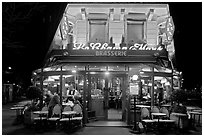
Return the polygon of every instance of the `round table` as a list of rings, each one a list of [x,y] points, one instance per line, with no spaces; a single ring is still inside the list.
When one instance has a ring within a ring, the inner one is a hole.
[[[77,114],[77,112],[75,111],[65,111],[61,113],[63,114],[61,115],[65,115],[68,116],[69,120],[70,121],[73,115]]]
[[[180,128],[180,121],[181,117],[187,116],[187,114],[179,113],[170,113],[173,115],[178,116],[178,128]]]
[[[158,122],[157,129],[159,131],[160,131],[159,128],[159,119],[164,116],[166,116],[166,114],[164,113],[151,113],[152,116],[157,116],[158,121],[156,122]]]
[[[197,109],[193,110],[193,112],[198,112],[202,113],[202,109]]]
[[[25,105],[21,104],[17,104],[12,106],[16,107],[25,107]]]
[[[162,107],[166,107],[169,111],[169,108],[172,106],[168,104],[164,104],[162,105],[160,106]]]
[[[73,115],[78,113],[75,111],[65,111],[61,113],[63,114],[61,115]]]
[[[198,115],[198,124],[196,125],[200,126],[200,116],[203,114],[201,112],[197,112],[191,111],[193,112],[189,112],[189,113],[191,116],[192,119],[192,116],[194,121],[195,121],[195,116]],[[193,116],[192,115],[194,115],[194,118]],[[195,122],[194,122],[194,123],[195,123]]]
[[[158,123],[159,121],[160,117],[166,116],[166,114],[164,113],[151,113],[151,115],[159,117],[158,118]]]
[[[16,112],[16,122],[19,123],[17,122],[22,122],[23,120],[23,113],[24,107],[13,107],[9,109],[17,111]]]
[[[42,119],[42,118],[45,114],[47,116],[48,115],[48,111],[34,111],[33,114],[38,114],[40,118],[41,121]]]
[[[136,105],[136,107],[145,108],[150,108],[150,106],[142,105]]]
[[[34,111],[33,114],[44,115],[48,114],[48,111]]]
[[[186,107],[187,110],[192,111],[199,108],[194,107]]]
[[[19,107],[13,107],[9,109],[17,111],[16,112],[16,116],[17,116],[19,115],[17,114],[22,115],[22,110],[25,108],[21,106],[17,106]]]

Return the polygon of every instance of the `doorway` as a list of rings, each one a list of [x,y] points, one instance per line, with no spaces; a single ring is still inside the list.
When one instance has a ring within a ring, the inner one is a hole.
[[[123,116],[125,112],[124,113],[125,108],[124,104],[125,100],[124,96],[126,88],[125,83],[127,77],[126,74],[114,74],[108,73],[110,74],[103,73],[99,73],[101,74],[94,74],[90,75],[89,79],[90,81],[89,88],[90,86],[91,95],[90,106],[92,111],[95,111],[96,116],[98,120],[103,120],[120,121],[124,120],[124,116]]]

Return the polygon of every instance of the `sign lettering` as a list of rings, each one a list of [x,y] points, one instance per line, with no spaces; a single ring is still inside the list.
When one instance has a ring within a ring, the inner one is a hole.
[[[127,56],[126,51],[107,51],[99,50],[101,51],[96,51],[96,56]]]
[[[163,50],[163,47],[162,46],[154,47],[149,47],[146,43],[142,44],[135,43],[135,44],[128,47],[127,46],[123,47],[119,47],[121,46],[119,45],[116,47],[112,47],[114,46],[107,44],[109,43],[90,43],[89,45],[87,44],[74,43],[73,48],[73,50],[116,50],[114,51],[119,50],[154,50],[159,51]],[[121,53],[119,52],[114,52],[116,53]],[[105,54],[106,54],[106,52],[102,53]],[[111,52],[110,54],[112,54]],[[120,54],[116,54],[118,55]],[[109,52],[108,53],[109,55]]]

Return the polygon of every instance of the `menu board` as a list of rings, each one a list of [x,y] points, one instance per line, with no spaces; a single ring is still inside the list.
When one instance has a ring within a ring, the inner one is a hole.
[[[130,83],[130,95],[138,95],[139,93],[139,87],[138,83]]]

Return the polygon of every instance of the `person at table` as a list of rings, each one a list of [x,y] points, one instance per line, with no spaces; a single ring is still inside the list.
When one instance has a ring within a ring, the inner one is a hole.
[[[54,94],[49,103],[48,108],[48,117],[50,118],[52,116],[52,112],[55,105],[58,104],[60,105],[60,97],[59,96],[55,91]]]
[[[74,105],[74,100],[73,96],[68,96],[65,102],[66,102],[66,104],[70,105],[72,108]]]
[[[79,100],[80,99],[79,96],[74,96],[74,102],[73,100],[74,105],[77,104],[79,104],[82,108],[82,105]]]
[[[44,99],[44,103],[47,107],[48,106],[51,99],[51,96],[49,94],[45,94]]]
[[[79,95],[79,93],[75,88],[74,90],[74,86],[71,84],[68,90],[67,95],[68,96],[72,96]]]

